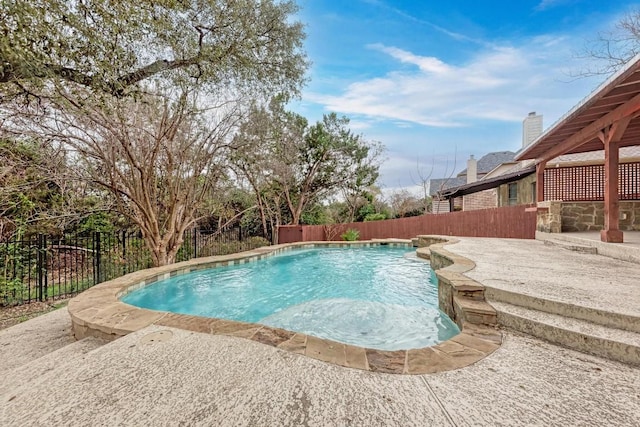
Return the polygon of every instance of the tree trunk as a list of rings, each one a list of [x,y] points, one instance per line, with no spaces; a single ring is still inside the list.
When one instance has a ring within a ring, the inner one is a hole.
[[[159,247],[157,247],[152,250],[152,256],[153,266],[156,267],[167,265],[170,263],[166,248]]]
[[[175,263],[177,253],[183,241],[182,236],[155,236],[151,237],[143,236],[147,245],[150,250],[153,264],[154,267],[157,267]],[[165,242],[170,241],[176,242],[174,244],[170,245]]]

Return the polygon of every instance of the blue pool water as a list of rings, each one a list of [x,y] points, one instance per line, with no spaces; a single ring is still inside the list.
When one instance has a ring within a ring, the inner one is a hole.
[[[256,262],[195,272],[167,279],[126,295],[122,300],[129,304],[148,309],[258,323],[359,346],[388,350],[420,348],[446,340],[459,333],[459,329],[438,307],[437,287],[432,282],[429,264],[416,258],[414,250],[382,246],[354,248],[326,248],[294,250]]]

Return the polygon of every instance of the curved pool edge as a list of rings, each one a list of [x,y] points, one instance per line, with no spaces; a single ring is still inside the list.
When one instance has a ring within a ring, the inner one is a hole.
[[[68,305],[74,335],[77,340],[90,336],[108,340],[112,340],[152,325],[176,328],[190,331],[243,338],[340,366],[375,372],[399,374],[423,374],[447,371],[464,367],[479,361],[501,346],[502,337],[500,332],[491,326],[477,321],[474,317],[465,315],[466,306],[458,304],[457,310],[452,296],[451,307],[441,307],[448,297],[440,295],[440,285],[447,289],[455,289],[456,279],[450,274],[459,274],[464,268],[475,265],[469,260],[450,253],[441,247],[448,243],[454,243],[455,239],[429,236],[440,240],[431,242],[430,251],[425,257],[425,248],[418,248],[418,256],[429,259],[438,266],[439,296],[441,309],[452,311],[451,318],[459,325],[461,332],[453,338],[433,346],[416,349],[389,351],[360,347],[258,324],[157,311],[139,308],[120,301],[120,297],[162,279],[199,270],[256,261],[296,248],[374,246],[383,245],[412,247],[412,241],[401,239],[385,239],[351,242],[306,242],[269,246],[231,255],[200,258],[165,266],[135,272],[95,286],[73,298]]]

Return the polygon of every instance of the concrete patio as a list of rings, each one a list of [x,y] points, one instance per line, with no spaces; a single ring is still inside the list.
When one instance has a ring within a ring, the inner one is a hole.
[[[504,344],[491,355],[466,368],[429,375],[391,375],[340,367],[241,338],[197,333],[167,327],[151,326],[107,344],[92,337],[74,343],[68,314],[64,308],[0,332],[0,403],[0,421],[7,426],[46,425],[176,425],[269,426],[273,425],[462,426],[466,425],[637,426],[640,422],[640,368],[563,348],[517,332],[504,331]],[[446,249],[474,260],[477,267],[466,274],[488,286],[516,287],[524,292],[541,293],[541,297],[577,302],[634,316],[640,314],[640,265],[592,254],[571,251],[539,241],[464,238]]]

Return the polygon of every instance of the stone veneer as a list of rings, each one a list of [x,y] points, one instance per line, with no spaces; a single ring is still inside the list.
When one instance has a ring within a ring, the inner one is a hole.
[[[495,311],[489,314],[482,297],[483,287],[460,274],[474,267],[472,262],[442,249],[447,239],[434,237],[431,243],[423,236],[420,241],[421,246],[433,245],[430,251],[427,247],[418,249],[418,256],[430,258],[439,282],[439,296],[441,307],[461,327],[461,333],[449,340],[427,348],[392,351],[364,348],[258,324],[141,309],[121,302],[120,297],[162,279],[198,270],[252,262],[295,248],[370,246],[375,245],[410,246],[410,241],[390,239],[361,242],[308,242],[272,246],[232,255],[201,258],[167,266],[139,271],[98,285],[82,293],[70,301],[68,307],[76,340],[91,336],[112,340],[153,324],[204,333],[219,334],[244,338],[341,366],[377,372],[404,374],[422,374],[456,369],[476,362],[496,350],[501,344],[501,333],[489,325],[495,325]]]
[[[494,308],[484,300],[484,286],[473,280],[463,275],[463,273],[475,268],[475,264],[468,259],[447,251],[443,246],[458,242],[458,240],[450,237],[424,236],[419,236],[417,255],[430,260],[431,266],[438,280],[438,286],[439,308],[449,316],[462,330],[469,324],[493,326],[497,324],[497,314]]]
[[[562,202],[561,213],[561,229],[563,232],[582,231],[599,231],[603,229],[604,225],[604,202]],[[619,204],[620,217],[619,222],[619,229],[625,231],[640,231],[640,201],[620,201]]]
[[[538,203],[537,230],[550,233],[590,231],[601,231],[604,226],[604,203],[600,201],[586,202],[545,201]],[[619,229],[623,231],[640,231],[640,201],[619,201],[620,211]]]

